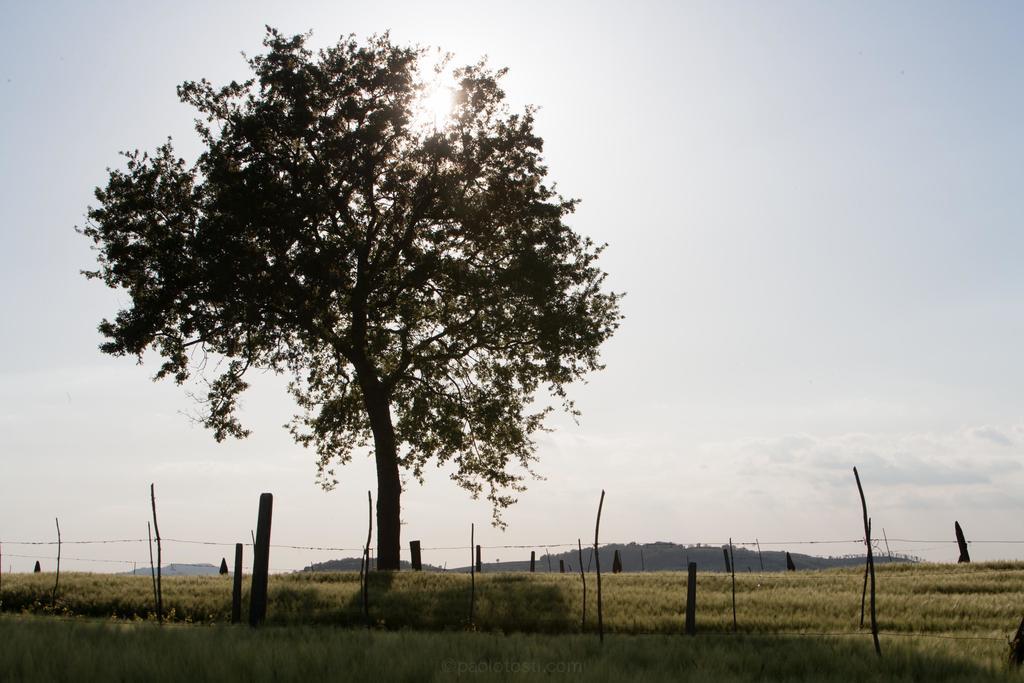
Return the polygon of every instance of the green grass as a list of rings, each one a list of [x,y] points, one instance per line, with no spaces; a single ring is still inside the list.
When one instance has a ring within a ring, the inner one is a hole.
[[[947,641],[905,638],[884,640],[885,656],[878,660],[867,637],[828,639],[815,637],[610,635],[601,646],[596,636],[396,631],[302,627],[187,626],[10,616],[0,618],[0,680],[35,681],[125,680],[168,681],[272,681],[364,680],[443,681],[460,678],[494,681],[533,679],[547,673],[551,679],[599,681],[908,681],[1023,681],[1024,677],[1004,665],[988,641]]]
[[[1018,623],[1024,608],[1024,562],[961,565],[881,565],[878,569],[878,616],[882,631],[940,633],[965,631],[983,635],[1004,634]],[[815,631],[850,632],[859,630],[862,572],[855,569],[736,575],[737,622],[743,632]],[[484,630],[561,633],[581,631],[582,591],[578,574],[484,574],[476,576],[475,627]],[[57,605],[50,608],[53,574],[5,575],[1,600],[4,612],[73,615],[126,619],[148,618],[154,609],[150,577],[62,574]],[[370,584],[370,615],[375,624],[386,628],[459,629],[467,627],[470,585],[467,574],[404,573],[372,573]],[[604,575],[604,624],[609,633],[677,633],[682,629],[686,573],[660,573]],[[300,573],[270,577],[268,623],[280,625],[364,625],[356,573]],[[174,622],[221,623],[230,620],[231,577],[173,577],[163,581],[164,603]],[[701,631],[726,632],[732,629],[730,578],[722,573],[698,574],[697,617]],[[596,624],[596,587],[593,573],[588,576],[588,631]]]
[[[271,576],[267,627],[259,630],[229,626],[231,583],[229,577],[175,577],[164,580],[164,598],[172,623],[161,628],[152,622],[152,585],[149,577],[62,574],[57,605],[49,605],[54,575],[4,575],[0,608],[0,680],[145,679],[254,680],[342,678],[359,675],[396,680],[446,680],[459,673],[497,680],[516,679],[514,668],[575,667],[553,674],[599,680],[1024,680],[1006,667],[1007,641],[1024,612],[1024,562],[962,565],[881,565],[878,571],[878,610],[884,658],[876,662],[868,633],[859,627],[862,571],[850,570],[736,575],[738,636],[732,634],[731,580],[721,572],[698,575],[697,638],[682,637],[686,576],[682,573],[619,574],[603,576],[605,646],[596,640],[596,577],[588,575],[587,633],[581,633],[581,590],[579,574],[484,574],[477,577],[474,625],[468,625],[469,577],[463,574],[410,573],[370,575],[371,632],[364,628],[356,574],[304,574]]]

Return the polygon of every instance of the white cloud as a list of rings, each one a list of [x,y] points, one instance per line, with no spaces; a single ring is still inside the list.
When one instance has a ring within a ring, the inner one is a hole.
[[[1012,433],[1015,428],[975,427],[943,433],[868,434],[858,433],[824,436],[801,434],[743,439],[702,445],[701,453],[735,469],[733,497],[751,501],[762,514],[781,520],[805,519],[804,524],[813,524],[813,519],[846,518],[860,506],[851,468],[857,467],[864,486],[871,514],[884,525],[906,537],[925,538],[943,535],[954,519],[970,520],[974,531],[990,538],[1015,538],[1019,536],[1006,513],[1018,511],[1024,499],[1019,492],[1024,481],[1021,447],[1006,444],[991,435]],[[993,557],[1005,557],[1006,547],[992,547]],[[913,545],[903,549],[918,552]]]

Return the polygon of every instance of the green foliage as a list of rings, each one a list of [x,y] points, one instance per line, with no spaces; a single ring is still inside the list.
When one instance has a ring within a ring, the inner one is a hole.
[[[601,291],[605,275],[595,264],[601,249],[565,225],[576,201],[561,197],[548,182],[532,110],[509,112],[497,72],[482,62],[457,69],[452,118],[435,127],[418,124],[414,112],[433,75],[423,73],[422,50],[393,45],[386,35],[360,45],[351,37],[315,54],[305,47],[306,36],[287,37],[268,28],[264,54],[248,59],[254,78],[218,88],[206,81],[184,83],[177,93],[201,114],[196,127],[206,148],[192,166],[176,156],[170,140],[153,153],[127,152],[125,169],[112,170],[82,231],[96,246],[99,268],[86,274],[128,294],[132,305],[99,325],[106,354],[143,356],[150,349],[164,358],[157,375],[183,384],[211,355],[228,360],[207,381],[202,420],[218,439],[248,435],[234,414],[249,370],[261,368],[291,375],[291,391],[302,411],[290,425],[296,441],[316,450],[322,484],[334,485],[334,466],[374,439],[378,460],[396,471],[399,465],[420,480],[427,461],[454,463],[455,481],[476,495],[486,491],[497,516],[511,501],[535,455],[532,438],[550,408],[528,411],[543,390],[572,411],[566,385],[599,368],[598,349],[619,324],[618,295]],[[381,505],[394,506],[392,524],[397,521],[397,490]]]

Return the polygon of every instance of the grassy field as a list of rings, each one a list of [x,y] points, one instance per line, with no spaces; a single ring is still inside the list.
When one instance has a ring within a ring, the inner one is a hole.
[[[941,633],[966,631],[983,634],[1005,633],[1017,624],[1024,609],[1024,562],[959,565],[880,565],[878,569],[878,616],[882,631]],[[859,630],[862,572],[851,568],[811,572],[736,574],[737,622],[743,632],[813,631],[852,632]],[[581,631],[582,589],[579,574],[484,574],[476,576],[475,627],[481,630],[558,633]],[[20,574],[4,576],[0,607],[5,612],[131,619],[147,618],[154,610],[150,577],[63,573],[56,607],[50,607],[54,574]],[[459,629],[467,627],[470,586],[469,575],[403,572],[370,574],[370,615],[375,624],[384,628]],[[604,620],[607,631],[625,633],[677,633],[682,629],[686,573],[657,572],[603,575]],[[297,573],[270,577],[268,624],[364,626],[356,574],[351,573]],[[163,580],[164,605],[174,622],[221,623],[230,620],[231,577],[176,577]],[[724,632],[733,629],[729,576],[719,573],[698,573],[697,618],[701,631]],[[588,631],[596,625],[596,587],[593,573],[588,576]]]
[[[287,681],[360,680],[445,681],[457,678],[501,681],[534,679],[540,676],[564,680],[613,681],[939,681],[1024,681],[1024,676],[1008,668],[1001,656],[1005,649],[987,641],[958,641],[923,638],[883,638],[884,657],[876,658],[868,638],[771,637],[762,635],[717,636],[609,635],[602,646],[596,636],[364,630],[320,627],[267,627],[256,630],[247,627],[171,625],[41,617],[2,616],[0,622],[0,680],[23,681],[138,680],[157,681]]]
[[[372,574],[369,593],[374,631],[323,626],[363,626],[356,574],[305,574],[271,576],[267,629],[228,626],[231,587],[229,577],[180,577],[164,580],[164,598],[174,624],[161,628],[151,623],[152,585],[148,577],[62,574],[57,605],[50,606],[53,574],[4,576],[0,625],[0,679],[60,679],[58,664],[77,672],[103,669],[105,678],[135,678],[133,666],[157,681],[165,670],[192,678],[269,679],[274,670],[291,678],[366,675],[379,678],[381,662],[387,662],[388,678],[411,680],[445,679],[460,673],[503,680],[525,674],[586,675],[587,679],[634,680],[640,671],[650,680],[849,680],[1024,680],[1006,667],[1007,641],[1024,612],[1024,563],[881,566],[878,572],[878,612],[885,658],[875,662],[870,636],[859,628],[862,573],[856,570],[736,575],[738,635],[733,635],[730,579],[724,574],[698,575],[698,638],[681,637],[686,579],[683,573],[620,574],[603,577],[606,646],[597,644],[594,575],[588,575],[587,634],[581,634],[581,590],[579,574],[484,574],[477,577],[474,626],[468,626],[469,576],[458,574]]]

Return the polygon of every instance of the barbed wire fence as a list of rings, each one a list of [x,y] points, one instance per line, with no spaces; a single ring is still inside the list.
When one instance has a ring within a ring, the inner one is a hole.
[[[138,546],[139,556],[131,557],[105,554],[99,557],[63,556],[61,561],[79,563],[112,573],[130,573],[133,566],[138,573],[149,573],[148,538],[112,538],[108,539],[62,540],[61,546]],[[864,547],[864,538],[814,539],[732,541],[733,546],[753,550],[760,548],[779,549],[810,546],[847,546],[851,549]],[[909,560],[929,564],[915,553],[957,546],[956,539],[920,539],[895,537],[887,539],[893,556],[904,562]],[[56,540],[0,540],[0,563],[6,562],[8,558],[35,561],[56,561],[56,554],[24,552],[28,548],[50,549],[59,546]],[[601,547],[634,546],[649,548],[669,544],[682,550],[726,547],[729,541],[692,540],[644,542],[630,541],[610,541],[601,543]],[[282,543],[271,543],[269,548],[279,551],[296,551],[288,555],[295,557],[296,553],[363,553],[364,546],[307,545]],[[487,551],[519,550],[524,551],[535,550],[553,554],[575,550],[577,542],[566,543],[510,544],[480,544],[481,549]],[[235,542],[201,539],[163,538],[162,543],[173,550],[174,546],[201,546],[233,550]],[[318,557],[302,563],[289,563],[270,567],[273,573],[302,571],[328,560],[357,559],[352,557]],[[980,539],[967,541],[970,546],[997,545],[1014,547],[1024,545],[1022,539]],[[471,551],[469,545],[424,546],[420,550],[427,553],[462,553]],[[165,566],[199,566],[203,564],[219,564],[220,558],[211,557],[208,563],[192,561],[168,561]],[[837,556],[832,555],[825,559],[864,559],[864,553],[851,552]],[[883,559],[886,553],[881,551],[883,538],[871,538],[874,547]],[[483,564],[522,563],[525,559],[496,560]],[[0,564],[2,572],[13,573],[13,566]],[[454,567],[450,571],[469,570],[467,564]],[[408,560],[409,548],[401,548],[402,557]],[[254,543],[245,541],[242,546],[251,550]],[[677,571],[686,571],[681,557]],[[376,548],[370,545],[371,556],[375,556]],[[665,571],[660,568],[650,571]]]
[[[12,558],[40,561],[56,560],[57,556],[48,553],[55,546],[89,547],[136,546],[148,554],[149,538],[113,538],[77,540],[0,540],[0,562]],[[147,555],[142,558],[89,557],[63,556],[62,561],[112,568],[109,572],[150,576],[149,560]],[[848,546],[865,548],[864,538],[798,539],[780,541],[732,541],[732,545],[748,549],[820,546]],[[939,633],[926,631],[880,630],[879,635],[889,638],[913,638],[967,641],[1009,642],[1007,637],[998,636]],[[601,542],[599,550],[636,546],[647,548],[668,545],[679,552],[726,547],[729,542],[701,540],[697,541],[661,541],[648,543],[626,542]],[[866,637],[863,630],[840,631],[832,630],[808,631],[764,631],[754,630],[743,635],[760,638],[809,638]],[[362,553],[366,547],[276,543],[269,548],[279,551],[330,553]],[[797,577],[792,571],[763,571],[754,572],[758,580],[798,581],[817,580],[834,582],[837,576],[801,571]],[[577,548],[578,543],[507,544],[480,545],[481,549],[491,551],[519,550],[570,551]],[[913,578],[948,576],[972,576],[988,574],[1006,574],[1007,568],[991,569],[972,567],[967,575],[956,567],[942,570],[914,571]],[[886,539],[890,550],[895,543],[900,551],[923,545],[942,548],[958,544],[957,540],[935,539],[918,539],[898,537]],[[202,539],[165,538],[161,541],[169,546],[200,546],[227,550],[235,547],[236,543]],[[424,546],[419,550],[429,552],[473,552],[472,545],[447,546]],[[968,544],[1019,546],[1024,544],[1021,539],[978,539]],[[271,571],[277,574],[307,570],[316,563],[300,566],[272,566]],[[699,635],[703,637],[734,636],[732,631],[702,630]],[[19,549],[46,549],[46,553],[8,552],[11,547]],[[661,632],[630,631],[630,635],[665,635]],[[842,557],[863,562],[866,555],[849,554]],[[872,545],[881,544],[883,539],[870,538]],[[467,566],[454,568],[450,571],[469,571]],[[242,543],[251,553],[254,543]],[[905,561],[913,556],[902,554],[899,559]],[[683,571],[685,566],[680,560],[677,570]],[[251,570],[251,565],[245,564],[242,568],[247,572]],[[177,563],[183,566],[196,566],[195,563]],[[170,562],[166,566],[174,568],[175,562]],[[410,549],[403,549],[403,557]],[[665,571],[660,568],[649,571]],[[1019,571],[1024,575],[1024,566]]]
[[[889,638],[911,638],[1008,643],[1008,638],[999,636],[954,634],[923,631],[897,631],[881,630],[879,635]],[[784,541],[732,541],[733,545],[747,548],[852,545],[864,546],[864,539],[801,539]],[[759,638],[833,638],[866,637],[864,630],[840,631],[835,630],[801,631],[762,631],[756,630],[743,635]],[[56,555],[36,553],[9,553],[7,547],[51,549],[59,543],[52,540],[0,540],[3,559],[15,557],[32,560],[56,560]],[[679,551],[724,547],[728,542],[702,540],[689,542],[672,542],[660,541],[655,543],[613,542],[600,543],[601,549],[634,546],[651,547],[670,543]],[[149,576],[148,559],[128,559],[64,556],[62,560],[104,565],[135,566],[138,574]],[[761,571],[755,572],[759,581],[772,578],[801,581],[812,579],[835,582],[835,576],[807,572]],[[577,543],[545,543],[541,544],[503,544],[481,545],[484,550],[570,550],[577,547]],[[60,545],[79,546],[148,545],[148,538],[116,538],[112,539],[63,540]],[[363,547],[303,545],[280,543],[271,545],[271,549],[339,553],[364,551]],[[162,541],[170,545],[203,546],[214,548],[234,548],[235,543],[210,540],[166,538]],[[957,540],[890,538],[888,543],[940,545],[957,544]],[[1024,539],[984,539],[969,542],[981,545],[1024,545]],[[955,568],[945,570],[913,572],[913,577],[966,575]],[[471,546],[424,546],[421,551],[470,551]],[[1006,569],[988,569],[971,567],[969,575],[988,574],[1006,574]],[[728,631],[701,630],[700,637],[727,637],[736,635]],[[308,565],[303,567],[271,567],[277,573],[307,570]],[[666,635],[657,631],[629,631],[630,635]],[[863,555],[857,556],[849,555],[850,559],[864,559]],[[252,542],[242,544],[250,550],[253,546]],[[871,538],[873,543],[883,540]],[[59,619],[71,619],[55,615]],[[244,565],[246,571],[252,567]],[[1024,574],[1024,566],[1019,571]]]

